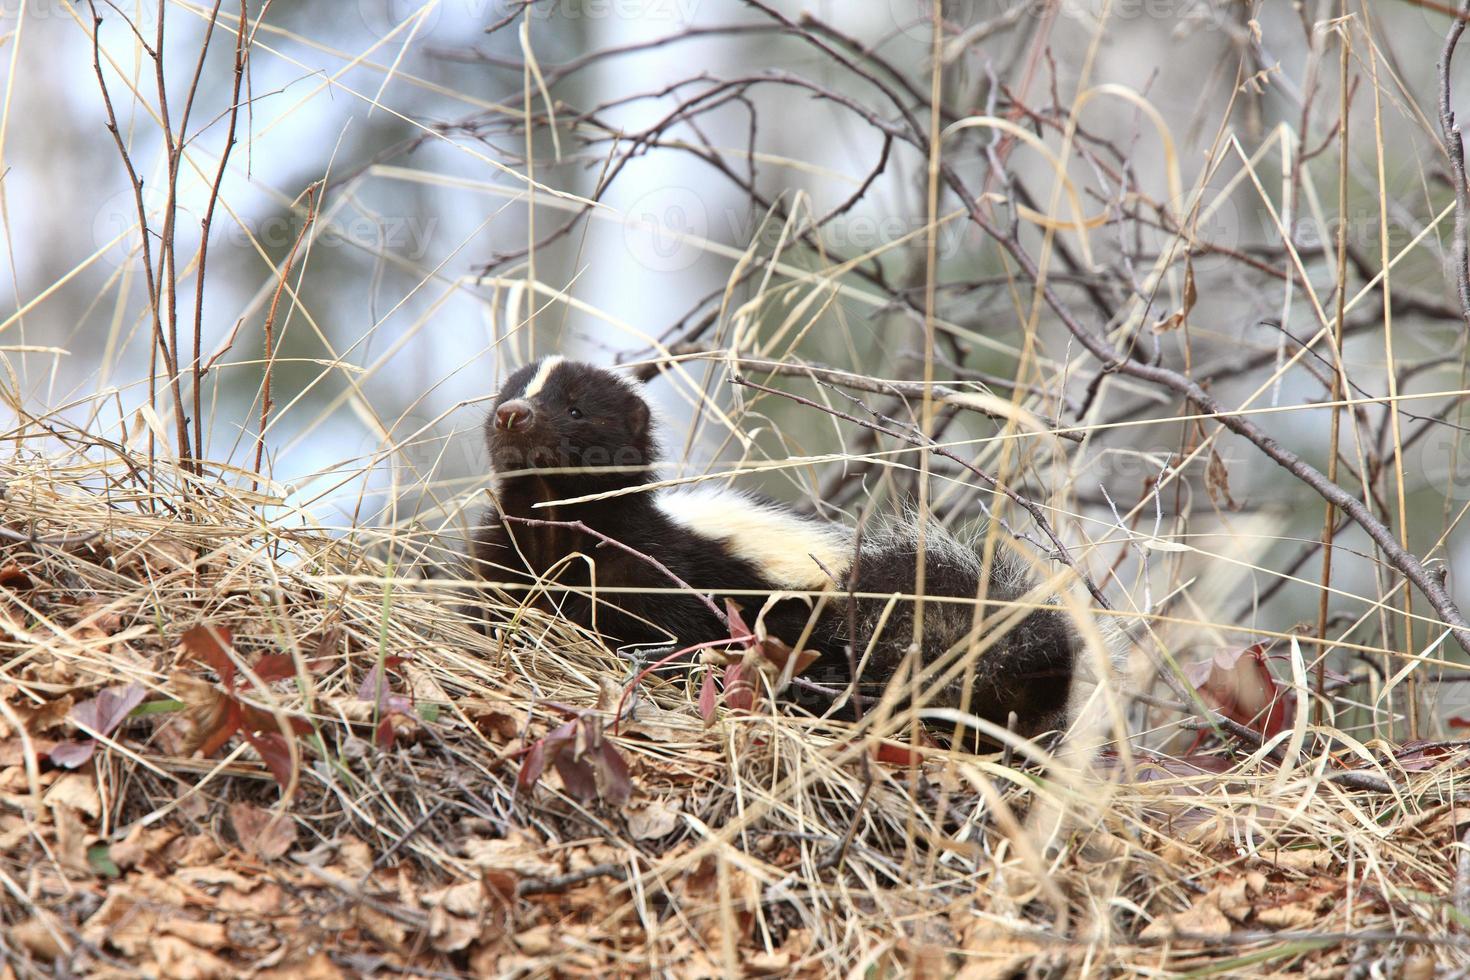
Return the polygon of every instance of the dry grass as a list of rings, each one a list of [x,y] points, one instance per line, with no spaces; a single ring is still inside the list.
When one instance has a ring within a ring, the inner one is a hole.
[[[1297,970],[1337,975],[1351,963],[1465,964],[1444,841],[1456,833],[1461,749],[1402,767],[1371,744],[1351,768],[1380,776],[1392,792],[1347,787],[1322,777],[1336,762],[1304,755],[1284,767],[1255,754],[1217,757],[1210,772],[1146,753],[1128,776],[1117,761],[1083,772],[1027,766],[1019,759],[934,753],[917,769],[872,760],[873,740],[768,707],[705,727],[679,684],[657,683],[613,742],[631,766],[633,797],[623,806],[571,798],[552,775],[518,793],[516,750],[565,719],[558,705],[609,710],[629,669],[592,640],[531,611],[499,638],[485,640],[453,619],[453,591],[378,557],[385,549],[304,524],[260,520],[260,501],[122,448],[75,435],[80,450],[56,457],[23,451],[4,465],[5,527],[33,540],[4,544],[3,726],[0,730],[0,832],[7,854],[0,880],[12,900],[6,941],[16,969],[29,973],[53,956],[84,972],[229,973],[250,968],[357,972],[374,964],[413,972],[763,974],[923,971],[997,977],[1040,965],[1066,973]],[[284,652],[300,663],[302,680],[242,688],[263,709],[309,718],[316,735],[297,739],[299,785],[289,801],[242,739],[213,759],[187,756],[188,710],[134,717],[104,739],[94,762],[75,772],[43,763],[77,703],[102,689],[140,683],[153,703],[184,696],[209,673],[179,649],[181,634],[200,622],[231,630],[241,662]],[[404,658],[392,681],[414,704],[391,751],[373,744],[374,703],[360,697],[363,680],[383,658]]]

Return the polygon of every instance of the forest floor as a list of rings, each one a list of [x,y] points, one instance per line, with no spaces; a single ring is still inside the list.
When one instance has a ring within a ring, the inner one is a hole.
[[[1151,973],[1427,977],[1470,966],[1461,906],[1470,894],[1470,867],[1458,845],[1470,816],[1458,801],[1467,748],[1459,742],[1390,746],[1292,723],[1259,745],[1209,735],[1211,749],[1165,755],[1114,742],[1082,763],[942,752],[784,711],[763,696],[736,703],[728,671],[644,681],[613,724],[630,682],[628,666],[568,625],[526,611],[488,640],[456,620],[451,590],[369,556],[361,542],[260,519],[269,486],[252,496],[181,475],[167,505],[124,466],[72,474],[11,460],[0,512],[0,926],[1,976],[331,977],[360,975],[1005,976]]]

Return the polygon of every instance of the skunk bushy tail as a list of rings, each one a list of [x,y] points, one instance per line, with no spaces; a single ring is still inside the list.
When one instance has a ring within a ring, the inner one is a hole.
[[[1010,554],[1003,543],[994,549],[988,583],[983,583],[982,537],[960,538],[932,520],[924,530],[925,579],[919,691],[927,692],[946,677],[926,700],[927,706],[961,708],[967,683],[970,687],[968,711],[1004,728],[1012,711],[1018,720],[1010,726],[1025,737],[1065,727],[1079,635],[1064,610],[1049,605],[1024,614],[1009,604],[1026,598],[1035,585],[1022,559]],[[911,597],[915,594],[919,539],[918,521],[912,515],[877,526],[862,535],[847,585],[856,596],[846,613],[849,625],[840,628],[859,662],[859,689],[870,703],[900,679],[899,670],[912,645],[915,611]],[[976,598],[986,600],[977,611]],[[1023,618],[1003,631],[1020,614]]]

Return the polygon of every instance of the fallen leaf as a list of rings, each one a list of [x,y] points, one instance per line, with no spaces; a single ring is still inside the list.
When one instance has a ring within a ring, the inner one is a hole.
[[[1140,933],[1140,939],[1220,939],[1229,935],[1233,928],[1230,922],[1217,906],[1206,896],[1186,911],[1159,916]]]
[[[57,959],[70,952],[64,941],[64,932],[50,912],[38,911],[36,915],[21,922],[9,930],[9,938],[11,943],[28,951],[36,957],[49,961]]]
[[[628,810],[627,821],[630,835],[636,840],[652,840],[667,836],[677,828],[680,814],[677,804],[672,805],[660,800],[655,800],[642,807]]]
[[[1294,692],[1275,681],[1264,656],[1266,643],[1258,643],[1241,650],[1216,652],[1208,662],[1191,664],[1185,668],[1186,676],[1206,701],[1227,717],[1269,738],[1291,727],[1296,713]]]
[[[272,861],[284,856],[296,842],[296,824],[289,816],[261,808],[248,803],[240,802],[229,806],[229,817],[237,838],[246,849],[264,861]]]
[[[66,806],[85,813],[94,818],[100,817],[102,805],[95,780],[91,775],[79,773],[67,773],[48,789],[43,797],[43,802],[47,807]]]

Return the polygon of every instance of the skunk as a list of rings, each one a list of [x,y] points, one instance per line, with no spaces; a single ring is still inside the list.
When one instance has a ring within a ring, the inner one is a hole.
[[[673,644],[686,647],[728,638],[729,632],[700,596],[735,599],[747,624],[761,620],[768,633],[794,646],[800,639],[820,657],[802,676],[829,690],[847,692],[859,665],[858,690],[869,704],[894,678],[913,644],[914,602],[890,597],[914,594],[920,525],[909,515],[864,532],[803,514],[757,495],[707,485],[622,492],[650,484],[659,458],[650,408],[637,383],[611,371],[557,356],[523,366],[508,378],[485,425],[495,504],[473,536],[472,570],[488,586],[500,586],[601,635],[611,646]],[[979,548],[932,522],[924,527],[925,596],[964,599],[969,602],[925,602],[918,669],[935,665],[940,683],[928,703],[957,708],[969,683],[969,711],[1004,727],[1014,711],[1017,732],[1028,737],[1064,726],[1077,644],[1075,631],[1063,611],[1046,605],[1034,610],[997,641],[976,628],[975,598],[1006,604],[1025,595],[1032,587],[1021,561],[996,549],[987,583]],[[944,671],[945,655],[979,637],[990,644],[967,671]],[[1007,608],[986,604],[981,620],[1005,620]],[[640,553],[608,545],[609,538]]]

